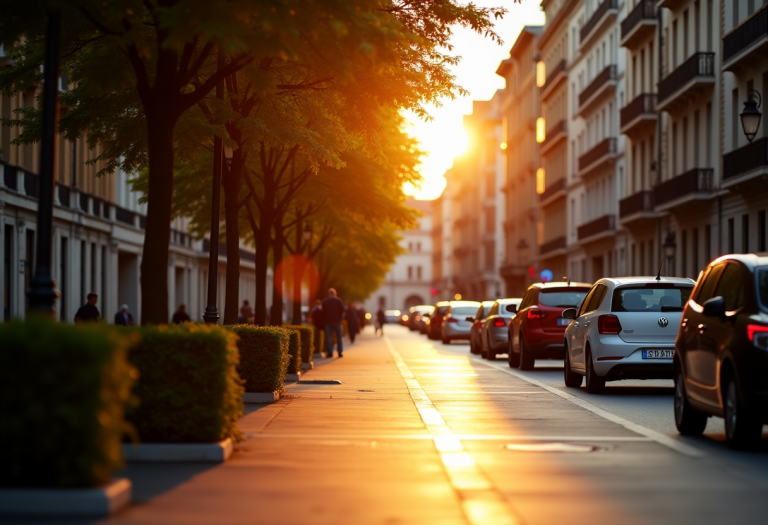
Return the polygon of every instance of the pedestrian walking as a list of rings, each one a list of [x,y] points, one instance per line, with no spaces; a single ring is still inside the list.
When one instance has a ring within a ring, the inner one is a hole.
[[[192,321],[186,312],[186,308],[184,304],[180,304],[177,310],[172,317],[172,324],[181,324]]]
[[[383,327],[386,322],[386,315],[383,306],[380,306],[376,313],[375,330],[375,334],[379,331],[382,337],[384,335],[383,331]]]
[[[318,299],[315,304],[313,308],[309,313],[308,317],[308,321],[319,331],[324,331],[324,313],[322,309],[322,302]]]
[[[322,303],[322,308],[324,315],[326,342],[326,357],[333,357],[333,337],[335,334],[338,347],[338,356],[343,358],[342,327],[341,325],[345,309],[343,301],[337,297],[336,289],[330,288],[327,296]]]
[[[345,319],[347,322],[349,339],[353,344],[357,335],[360,331],[360,327],[358,313],[355,307],[354,302],[350,302],[347,309],[345,313]]]
[[[98,295],[92,292],[87,295],[87,303],[80,307],[77,311],[75,317],[75,323],[77,324],[91,322],[97,322],[100,318],[100,313],[97,307],[95,306],[98,300]]]
[[[115,314],[114,320],[114,324],[120,326],[133,326],[133,320],[132,316],[129,311],[129,308],[127,304],[123,304],[120,309],[120,311]]]
[[[252,322],[254,314],[253,308],[249,305],[249,300],[244,300],[242,306],[240,310],[240,315],[238,318],[238,324],[244,324]]]

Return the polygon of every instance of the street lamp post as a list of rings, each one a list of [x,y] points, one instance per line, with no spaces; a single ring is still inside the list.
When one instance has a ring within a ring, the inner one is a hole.
[[[747,101],[744,102],[744,109],[740,115],[743,131],[749,142],[752,142],[758,131],[761,119],[761,113],[759,109],[761,105],[761,95],[754,89],[749,95]]]
[[[214,140],[211,221],[210,230],[207,304],[203,318],[206,324],[218,324],[220,317],[217,306],[217,283],[219,236],[220,212],[220,195],[222,160],[222,139],[216,135]],[[221,100],[223,96],[223,79],[216,85],[216,97]],[[223,68],[223,52],[219,48],[217,67],[218,71]]]
[[[60,28],[60,13],[53,11],[48,14],[44,73],[42,130],[37,221],[37,237],[36,244],[37,254],[35,272],[30,287],[27,291],[31,310],[52,315],[55,301],[59,295],[51,275],[53,196],[55,181],[57,134],[59,110],[58,104],[59,56]]]

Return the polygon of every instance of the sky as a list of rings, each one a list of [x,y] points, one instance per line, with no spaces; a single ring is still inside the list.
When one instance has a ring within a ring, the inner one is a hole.
[[[457,28],[452,39],[455,55],[462,57],[461,63],[451,69],[456,77],[457,83],[469,91],[471,95],[444,100],[442,107],[427,107],[433,120],[427,123],[410,113],[406,115],[409,123],[408,132],[417,138],[426,154],[422,159],[420,170],[425,181],[420,188],[406,187],[405,192],[419,199],[435,199],[440,195],[445,185],[444,172],[452,166],[454,157],[462,153],[467,144],[467,137],[463,130],[463,115],[471,113],[472,100],[489,100],[497,89],[504,88],[504,80],[495,73],[500,62],[509,57],[509,52],[517,36],[525,25],[541,25],[545,21],[540,6],[540,0],[524,0],[519,4],[509,0],[474,0],[475,5],[490,7],[506,7],[508,12],[504,19],[496,21],[496,31],[505,43],[500,45],[469,30]]]

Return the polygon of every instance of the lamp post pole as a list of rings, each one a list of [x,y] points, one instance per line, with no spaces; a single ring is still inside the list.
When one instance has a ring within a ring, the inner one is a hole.
[[[56,11],[51,11],[48,16],[44,72],[42,130],[37,221],[36,260],[35,271],[30,287],[27,291],[31,310],[49,315],[53,314],[55,301],[59,295],[51,275],[53,194],[55,183],[57,132],[59,112],[58,101],[59,53],[61,15]]]
[[[217,306],[217,281],[220,213],[220,196],[222,161],[222,139],[216,135],[214,142],[211,219],[210,232],[207,304],[203,318],[206,324],[218,324],[220,316]],[[216,97],[221,100],[223,96],[223,79],[216,85]],[[218,53],[217,70],[221,70],[224,65],[223,51],[219,49]]]

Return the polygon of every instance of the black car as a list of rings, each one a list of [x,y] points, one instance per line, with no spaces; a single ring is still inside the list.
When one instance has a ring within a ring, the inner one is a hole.
[[[434,310],[429,317],[429,324],[427,328],[427,335],[429,339],[438,340],[442,339],[442,324],[443,318],[451,303],[447,301],[441,301],[436,304]]]
[[[676,425],[680,433],[686,435],[699,435],[704,431],[708,417],[715,416],[725,418],[726,435],[729,445],[737,449],[750,449],[759,442],[764,422],[768,424],[768,253],[723,256],[709,264],[702,274],[684,309],[675,345],[674,369],[675,385],[674,409]]]

